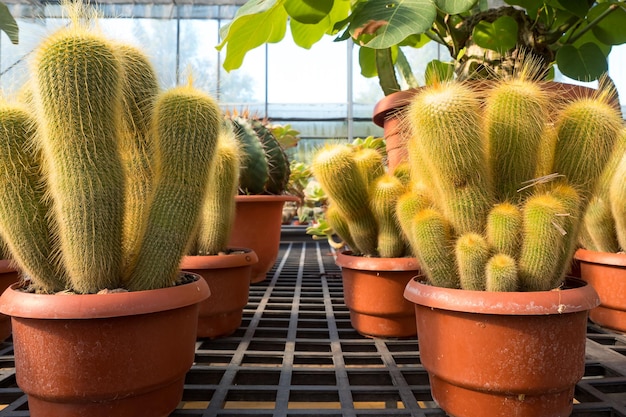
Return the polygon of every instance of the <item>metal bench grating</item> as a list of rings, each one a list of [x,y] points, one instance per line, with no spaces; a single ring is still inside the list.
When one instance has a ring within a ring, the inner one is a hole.
[[[361,336],[350,325],[349,313],[343,301],[340,270],[334,263],[333,252],[327,244],[308,240],[282,242],[278,259],[264,283],[252,284],[242,326],[231,337],[214,340],[197,341],[195,364],[187,375],[183,400],[179,407],[170,417],[219,417],[223,416],[290,417],[324,416],[343,417],[409,417],[446,416],[432,401],[427,373],[420,364],[417,339],[372,339]],[[576,387],[573,417],[626,417],[626,336],[602,329],[590,323],[588,327],[586,374]],[[6,341],[0,348],[0,416],[28,416],[27,399],[15,384],[11,343]]]

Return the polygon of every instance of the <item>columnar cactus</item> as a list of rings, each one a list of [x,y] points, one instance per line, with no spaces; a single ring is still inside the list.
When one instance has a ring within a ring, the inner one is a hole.
[[[33,290],[48,293],[65,289],[79,293],[94,293],[104,289],[123,288],[137,290],[165,287],[173,284],[178,274],[178,267],[196,223],[205,194],[205,185],[222,116],[213,99],[189,86],[160,93],[148,61],[139,51],[113,42],[92,30],[84,23],[81,6],[76,4],[74,24],[53,34],[36,50],[30,87],[34,114],[21,107],[4,104],[0,110],[0,132],[4,149],[0,158],[0,167],[3,173],[0,183],[0,231],[18,264],[30,281]]]
[[[580,230],[580,220],[604,167],[611,158],[623,124],[620,114],[611,102],[612,93],[604,90],[568,100],[555,100],[545,85],[525,78],[523,70],[519,78],[503,79],[479,86],[458,82],[442,83],[425,89],[414,97],[404,117],[409,139],[408,147],[413,188],[421,191],[408,193],[399,198],[396,213],[423,270],[433,285],[474,290],[505,291],[530,291],[549,290],[560,285],[571,261]],[[624,188],[624,172],[621,181],[612,181],[612,189]]]
[[[583,219],[583,229],[580,244],[587,249],[598,251],[615,253],[626,250],[626,128],[621,133],[616,149],[601,176],[596,189],[589,203]]]
[[[311,168],[316,179],[329,197],[330,202],[326,214],[327,221],[334,230],[348,245],[354,254],[373,257],[400,257],[409,255],[408,241],[396,219],[396,207],[398,199],[408,188],[398,177],[385,173],[381,155],[373,149],[366,148],[360,149],[346,144],[332,144],[320,149],[316,154]]]

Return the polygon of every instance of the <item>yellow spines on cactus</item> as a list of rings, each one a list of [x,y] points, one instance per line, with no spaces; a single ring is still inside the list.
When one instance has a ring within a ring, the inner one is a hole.
[[[36,122],[32,115],[24,108],[6,103],[0,103],[0,233],[9,250],[25,275],[30,277],[31,285],[37,292],[51,293],[65,289],[64,275],[58,271],[53,259],[54,250],[47,219],[49,207],[45,202],[41,186],[40,159],[35,143],[37,132]]]
[[[347,222],[335,205],[331,200],[325,212],[325,217],[328,224],[344,243],[353,251],[358,252],[357,246],[351,236]],[[336,246],[331,236],[327,236],[332,247],[341,246],[341,244],[337,245]]]
[[[611,204],[611,211],[615,220],[615,230],[619,245],[622,251],[626,251],[626,153],[615,171],[609,190],[609,196]]]
[[[557,137],[557,131],[553,124],[546,124],[538,149],[537,164],[534,175],[534,178],[544,177],[553,173],[554,159]],[[529,185],[530,184],[525,184],[525,186]]]
[[[381,153],[371,148],[364,148],[360,149],[355,149],[353,157],[369,187],[377,178],[385,173],[385,169],[383,163],[383,158]]]
[[[579,191],[584,201],[588,201],[604,168],[609,160],[623,126],[623,121],[618,110],[609,102],[606,94],[598,93],[595,97],[581,98],[574,101],[565,106],[559,116],[557,124],[557,138],[553,171],[565,176],[567,182]]]
[[[43,127],[43,149],[47,161],[46,173],[58,224],[58,234],[61,246],[63,262],[73,290],[79,293],[93,293],[105,288],[120,287],[122,256],[121,244],[123,223],[124,171],[119,152],[119,122],[122,108],[121,96],[123,72],[114,48],[109,41],[78,26],[73,26],[55,33],[44,42],[35,53],[34,70],[37,108]]]
[[[486,284],[485,273],[485,267],[491,255],[491,249],[487,241],[482,235],[470,232],[460,236],[457,240],[455,246],[455,256],[459,274],[461,289],[481,291],[485,289]]]
[[[417,245],[414,241],[412,236],[413,230],[413,222],[416,214],[420,211],[432,207],[432,200],[427,190],[421,184],[417,183],[412,186],[410,190],[406,192],[398,198],[395,209],[395,217],[404,235],[408,241],[411,251],[415,255],[417,252]]]
[[[560,286],[570,268],[572,258],[577,247],[579,234],[581,228],[583,213],[581,212],[582,202],[580,193],[573,187],[566,183],[562,182],[553,186],[548,192],[562,203],[564,211],[560,216],[558,224],[559,228],[562,228],[563,240],[563,247],[558,264],[554,271],[551,289]]]
[[[565,243],[563,221],[566,210],[562,202],[550,194],[538,194],[528,198],[523,207],[522,245],[518,264],[520,283],[521,288],[526,291],[544,291],[552,289],[553,277],[560,260]]]
[[[413,230],[412,234],[416,249],[415,254],[419,261],[422,270],[433,285],[441,287],[456,288],[460,288],[460,280],[455,266],[453,232],[452,227],[442,214],[433,209],[425,209],[418,212],[415,216],[412,222]]]
[[[497,291],[501,292],[506,291],[517,291],[519,287],[518,272],[517,265],[515,259],[506,254],[499,253],[490,258],[485,268],[486,282],[486,291]]]
[[[492,202],[491,184],[486,167],[485,145],[480,127],[481,123],[480,102],[478,95],[467,86],[461,83],[445,83],[426,89],[415,95],[406,112],[406,122],[409,127],[409,141],[416,142],[409,147],[411,151],[410,159],[418,152],[420,161],[432,177],[432,182],[436,188],[433,195],[443,213],[452,223],[457,233],[474,232],[480,233],[484,230],[486,214]]]
[[[410,170],[411,172],[410,164],[406,161],[400,163],[393,169],[392,174],[400,180],[404,185],[408,187],[411,183],[411,179]]]
[[[127,280],[127,288],[131,290],[142,290],[165,287],[174,283],[177,276],[180,260],[186,252],[196,226],[203,203],[206,190],[206,183],[214,153],[222,120],[222,115],[220,109],[212,98],[189,85],[173,88],[159,95],[155,104],[153,130],[158,150],[155,170],[157,179],[144,237],[140,246],[140,252]]]
[[[353,149],[349,146],[338,144],[332,144],[320,149],[316,154],[312,163],[312,172],[322,188],[331,199],[347,223],[355,247],[353,247],[354,252],[369,256],[377,256],[377,244],[378,228],[376,220],[369,206],[368,184],[362,173],[361,169],[354,159]]]
[[[239,183],[240,161],[240,154],[238,142],[233,131],[227,126],[223,126],[220,132],[213,164],[210,171],[206,194],[198,228],[197,247],[198,255],[212,255],[226,251],[235,219],[235,197],[237,193]]]
[[[497,252],[505,254],[515,258],[519,255],[521,240],[522,214],[518,207],[508,202],[504,202],[494,206],[487,216],[486,236],[488,244]]]
[[[381,257],[391,258],[404,256],[407,246],[407,242],[395,216],[395,209],[397,201],[404,192],[406,188],[398,178],[390,174],[385,174],[378,177],[372,185],[370,189],[370,206],[378,221],[378,252]]]
[[[484,120],[488,143],[488,166],[491,171],[490,176],[493,180],[494,191],[497,201],[520,201],[524,194],[518,192],[524,182],[534,178],[537,164],[538,150],[542,141],[547,107],[547,95],[538,83],[520,78],[513,78],[496,83],[488,92],[485,102]]]
[[[154,181],[154,142],[150,133],[154,103],[159,90],[156,72],[149,60],[142,51],[132,46],[123,44],[116,44],[115,48],[120,59],[124,73],[122,88],[123,117],[120,141],[120,151],[126,174],[125,193],[125,208],[123,238],[124,265],[128,265],[134,262],[132,258],[136,256],[139,250],[139,245],[146,226],[147,211],[151,201],[151,194]]]

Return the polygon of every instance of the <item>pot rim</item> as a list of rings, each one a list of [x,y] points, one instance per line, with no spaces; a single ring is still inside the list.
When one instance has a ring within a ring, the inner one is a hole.
[[[420,282],[421,276],[416,276],[405,286],[404,297],[408,300],[418,305],[445,310],[461,312],[503,315],[542,315],[572,313],[589,310],[599,305],[600,300],[593,287],[579,278],[567,277],[566,282],[567,288],[547,291],[515,292],[501,292],[475,291],[437,287]]]
[[[239,195],[235,196],[235,201],[239,203],[240,202],[260,202],[273,201],[271,202],[280,201],[284,202],[291,201],[297,202],[301,200],[299,197],[291,195],[268,195],[262,194],[264,195]]]
[[[181,269],[188,269],[192,270],[205,269],[220,269],[240,267],[250,266],[256,264],[258,261],[258,257],[255,251],[249,248],[228,247],[229,251],[238,251],[236,252],[231,252],[221,255],[202,255],[184,256],[180,265]]]
[[[387,118],[408,105],[411,99],[419,89],[417,88],[413,88],[411,89],[398,91],[390,94],[384,97],[375,104],[373,111],[373,115],[372,119],[375,124],[380,127],[384,127],[384,123]]]
[[[102,294],[37,294],[24,292],[18,290],[24,283],[16,283],[10,286],[0,297],[0,312],[15,317],[37,319],[91,319],[108,318],[146,314],[176,309],[197,303],[209,297],[210,291],[207,283],[199,274],[183,273],[194,276],[195,281],[184,284],[160,289]]]
[[[617,253],[596,251],[580,248],[575,253],[575,259],[583,262],[616,266],[622,267],[626,267],[626,253]]]
[[[341,251],[336,258],[336,264],[343,268],[373,271],[408,271],[412,270],[419,271],[420,267],[417,258],[413,257],[384,258],[380,257],[366,257],[353,255],[351,251]]]

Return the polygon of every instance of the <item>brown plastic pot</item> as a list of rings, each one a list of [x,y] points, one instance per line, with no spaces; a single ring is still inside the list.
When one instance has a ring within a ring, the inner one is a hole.
[[[211,291],[211,297],[200,303],[197,332],[197,338],[216,338],[228,336],[235,332],[241,325],[244,309],[248,302],[251,272],[252,268],[258,261],[256,253],[250,249],[236,249],[232,248],[227,254],[210,256],[187,256],[182,259],[181,269],[197,274],[203,277],[208,284]]]
[[[298,197],[283,195],[242,195],[236,197],[236,215],[233,229],[228,246],[248,248],[252,249],[258,256],[258,263],[252,267],[251,282],[256,283],[265,280],[267,272],[272,268],[277,258],[280,242],[282,219],[282,211],[284,203],[288,201],[299,201]]]
[[[398,338],[416,336],[416,331],[415,317],[413,305],[402,297],[404,288],[411,279],[420,273],[417,258],[379,258],[356,256],[352,255],[350,251],[345,251],[337,255],[336,264],[341,267],[344,296],[345,303],[350,312],[350,319],[352,327],[361,334],[369,337]]]
[[[202,278],[195,276],[196,280],[187,284],[156,290],[106,294],[72,295],[49,295],[25,293],[15,284],[5,291],[0,299],[0,311],[12,317],[14,351],[17,384],[28,396],[28,404],[31,417],[137,417],[165,417],[175,409],[182,398],[184,379],[194,360],[198,311],[198,303],[209,296],[208,286]]]
[[[376,103],[373,112],[373,122],[378,126],[383,128],[383,132],[386,144],[387,162],[389,169],[392,170],[399,164],[404,161],[408,160],[408,152],[406,146],[406,138],[401,134],[400,125],[401,114],[412,98],[419,89],[411,89],[396,92],[388,95]]]
[[[493,292],[440,288],[422,283],[416,278],[407,285],[404,296],[414,304],[421,362],[429,374],[433,398],[445,412],[454,417],[563,417],[571,415],[575,386],[584,373],[587,316],[590,309],[598,305],[599,299],[594,289],[583,281],[571,277],[567,282],[567,289],[536,292]]]
[[[10,260],[0,260],[0,294],[11,285],[19,281],[18,272],[13,266]],[[9,315],[0,314],[0,341],[4,341],[11,336],[11,319]]]
[[[583,249],[578,249],[574,256],[580,263],[581,278],[590,284],[598,293],[601,303],[598,307],[590,311],[590,319],[598,325],[626,333],[626,253],[613,253],[599,252]]]

